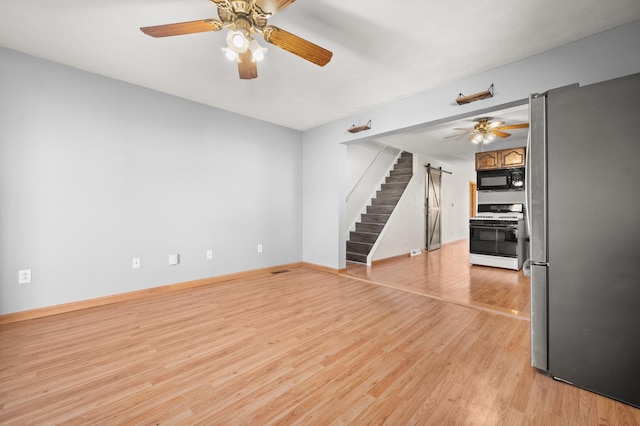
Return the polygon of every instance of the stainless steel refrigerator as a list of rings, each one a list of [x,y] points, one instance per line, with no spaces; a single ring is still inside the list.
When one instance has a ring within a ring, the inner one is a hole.
[[[640,73],[582,87],[573,85],[530,96],[530,130],[527,154],[527,212],[530,234],[531,318],[531,364],[553,377],[640,408]]]

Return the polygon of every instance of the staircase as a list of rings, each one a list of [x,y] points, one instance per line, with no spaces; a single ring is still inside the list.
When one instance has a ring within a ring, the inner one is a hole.
[[[347,242],[346,253],[347,261],[367,263],[367,257],[403,193],[413,174],[413,159],[411,153],[403,152],[384,183],[371,201],[371,205],[367,206],[366,213],[361,215],[361,220],[356,223],[356,230],[350,232],[350,237]]]

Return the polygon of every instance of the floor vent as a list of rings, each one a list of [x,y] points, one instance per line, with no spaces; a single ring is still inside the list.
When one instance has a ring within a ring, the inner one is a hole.
[[[413,249],[412,251],[411,249],[410,255],[413,256],[419,255],[422,254],[422,250],[420,249]]]
[[[284,270],[280,270],[271,272],[271,274],[275,275],[283,273],[289,272],[291,271],[286,269]]]

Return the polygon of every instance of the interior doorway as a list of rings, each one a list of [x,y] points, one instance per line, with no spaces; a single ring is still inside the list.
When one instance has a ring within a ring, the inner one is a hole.
[[[469,217],[471,218],[476,216],[477,206],[477,183],[475,182],[470,181],[469,184]]]

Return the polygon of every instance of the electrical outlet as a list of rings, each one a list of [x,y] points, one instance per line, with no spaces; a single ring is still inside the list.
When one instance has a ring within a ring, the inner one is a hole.
[[[207,250],[206,253],[206,259],[209,260],[213,259],[213,250]]]
[[[132,269],[140,269],[141,264],[140,259],[141,258],[133,258],[132,261]]]
[[[258,244],[257,247],[257,251],[258,253],[262,253],[263,251],[263,246],[262,244]]]
[[[23,270],[19,270],[19,284],[23,284],[30,283],[31,281],[31,269],[27,269]]]

